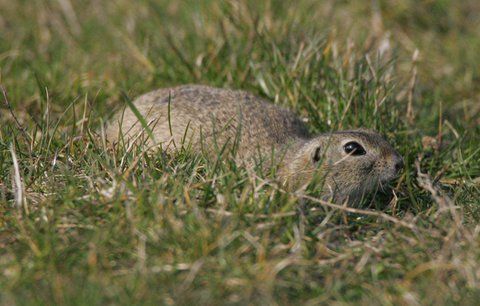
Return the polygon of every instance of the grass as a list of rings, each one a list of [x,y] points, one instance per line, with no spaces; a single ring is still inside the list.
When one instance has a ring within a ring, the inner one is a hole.
[[[475,305],[480,298],[480,126],[480,29],[478,1],[424,1],[402,0],[362,2],[299,0],[294,6],[285,1],[74,1],[0,1],[0,82],[2,86],[0,117],[0,304],[308,304],[342,304]],[[140,147],[108,149],[102,136],[101,125],[130,99],[149,90],[183,83],[200,83],[248,90],[294,110],[308,121],[313,133],[362,126],[381,130],[406,159],[405,173],[392,186],[394,193],[380,194],[356,208],[328,206],[315,200],[315,190],[304,194],[280,191],[269,174],[251,173],[235,164],[228,152],[214,161],[188,149],[172,156],[157,154],[150,156]],[[305,205],[309,213],[299,214],[298,206]]]

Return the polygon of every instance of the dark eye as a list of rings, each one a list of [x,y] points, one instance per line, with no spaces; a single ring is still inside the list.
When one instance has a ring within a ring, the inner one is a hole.
[[[365,149],[358,143],[356,142],[349,142],[344,145],[344,151],[348,154],[355,156],[365,155],[366,153]]]

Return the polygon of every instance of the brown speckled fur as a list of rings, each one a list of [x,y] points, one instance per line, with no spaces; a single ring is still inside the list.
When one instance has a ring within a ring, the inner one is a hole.
[[[147,145],[161,145],[164,150],[174,151],[182,146],[190,146],[195,150],[204,150],[208,154],[219,151],[224,144],[236,146],[236,159],[250,167],[259,156],[270,156],[273,149],[279,166],[279,178],[295,189],[309,183],[316,172],[322,177],[325,197],[331,197],[336,201],[356,202],[366,193],[391,180],[398,174],[394,164],[401,163],[401,158],[388,142],[375,132],[363,129],[322,134],[315,137],[310,136],[304,123],[291,111],[281,108],[250,93],[243,91],[216,88],[198,85],[185,85],[177,87],[157,90],[141,96],[134,101],[135,106],[145,119],[153,133],[154,140],[145,137]],[[124,113],[119,111],[105,131],[109,142],[118,142],[118,135],[123,135],[124,140],[138,139],[140,135],[146,136],[144,129],[133,112],[128,107]],[[367,154],[362,156],[350,156],[344,152],[343,147],[348,141],[356,141],[366,149]],[[313,156],[319,147],[322,158],[320,162],[313,162]]]

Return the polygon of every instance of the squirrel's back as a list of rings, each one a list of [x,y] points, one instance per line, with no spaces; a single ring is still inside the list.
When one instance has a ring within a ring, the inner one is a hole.
[[[156,90],[138,97],[133,103],[148,125],[153,134],[155,143],[161,144],[164,149],[170,150],[183,146],[192,145],[194,149],[221,147],[227,143],[236,144],[237,153],[241,157],[250,157],[256,153],[280,149],[291,140],[295,141],[308,137],[307,127],[293,112],[275,105],[246,91],[215,88],[201,85],[185,85],[176,87]],[[148,138],[148,134],[133,111],[129,107],[115,116],[106,131],[107,139],[112,142],[117,142],[120,135],[126,140],[143,139],[151,145],[152,140]]]

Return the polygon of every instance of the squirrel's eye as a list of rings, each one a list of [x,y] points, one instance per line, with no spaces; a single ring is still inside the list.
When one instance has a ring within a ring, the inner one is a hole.
[[[365,150],[359,143],[351,141],[353,142],[349,142],[344,145],[344,151],[348,154],[356,156],[363,155],[367,154]]]

